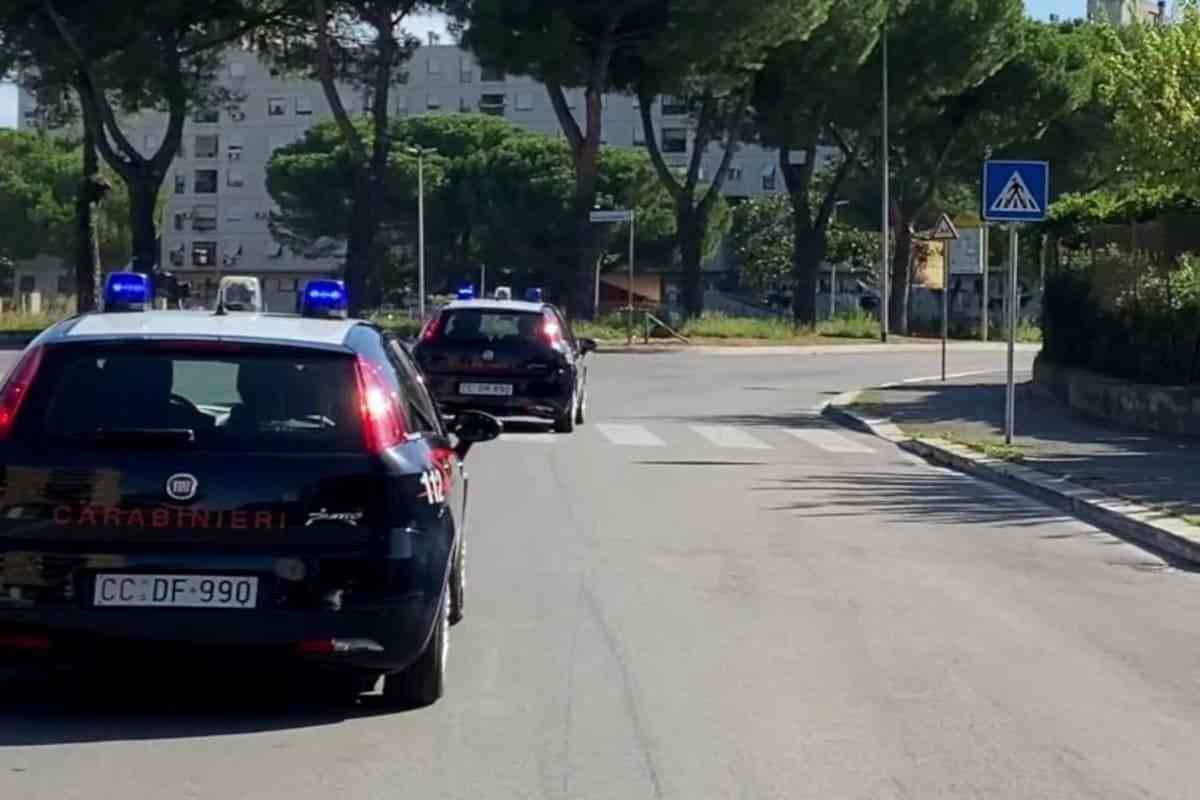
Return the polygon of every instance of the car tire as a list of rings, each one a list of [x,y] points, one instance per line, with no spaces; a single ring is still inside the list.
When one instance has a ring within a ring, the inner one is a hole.
[[[575,425],[585,425],[586,419],[587,392],[586,391],[581,394],[577,405],[577,409],[575,415]]]
[[[555,418],[553,426],[556,433],[567,434],[574,432],[576,414],[576,409],[578,405],[578,397],[573,395],[570,404],[561,416]]]
[[[449,642],[449,591],[443,593],[438,607],[434,629],[424,649],[415,661],[400,672],[387,675],[384,680],[383,699],[388,708],[413,709],[428,707],[436,702],[444,695],[445,673]]]

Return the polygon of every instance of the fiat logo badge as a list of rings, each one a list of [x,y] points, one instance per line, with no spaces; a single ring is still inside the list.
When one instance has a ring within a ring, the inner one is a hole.
[[[173,500],[182,501],[190,500],[195,497],[198,489],[198,482],[194,475],[184,473],[178,473],[169,477],[166,482],[165,488],[167,496]]]
[[[494,360],[495,356],[494,351],[490,350],[484,350],[481,355],[483,361],[490,362]]]

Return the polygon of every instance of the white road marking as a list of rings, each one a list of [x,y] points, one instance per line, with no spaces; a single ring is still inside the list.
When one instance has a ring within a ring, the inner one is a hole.
[[[826,452],[835,453],[874,454],[874,450],[835,431],[824,429],[785,429],[786,433],[796,438],[806,442]]]
[[[771,445],[764,443],[745,432],[735,427],[725,426],[690,426],[692,430],[720,448],[766,450],[772,449]]]
[[[612,443],[621,446],[644,447],[663,447],[667,444],[661,439],[642,426],[626,424],[597,424],[596,429]]]

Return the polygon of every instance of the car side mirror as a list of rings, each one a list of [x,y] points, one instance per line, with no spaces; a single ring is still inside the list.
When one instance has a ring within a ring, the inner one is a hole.
[[[503,425],[501,421],[492,415],[477,411],[465,411],[458,414],[455,418],[451,431],[458,440],[454,450],[460,459],[464,459],[473,445],[497,439],[503,433]]]
[[[580,352],[583,354],[587,354],[596,351],[598,348],[598,344],[594,339],[586,338],[582,338],[578,340]]]

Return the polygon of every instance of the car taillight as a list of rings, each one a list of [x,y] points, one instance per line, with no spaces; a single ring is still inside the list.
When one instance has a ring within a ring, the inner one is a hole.
[[[0,439],[7,438],[12,429],[13,424],[39,368],[44,354],[44,349],[39,346],[28,350],[14,367],[0,391]]]
[[[379,454],[403,441],[407,433],[401,415],[399,406],[379,368],[360,355],[356,363],[358,398],[365,446],[369,453]]]
[[[563,341],[561,326],[556,321],[548,320],[543,323],[541,331],[544,339],[553,347],[559,346]]]
[[[442,318],[440,315],[430,320],[427,324],[421,336],[422,341],[432,341],[438,338],[440,333]]]

